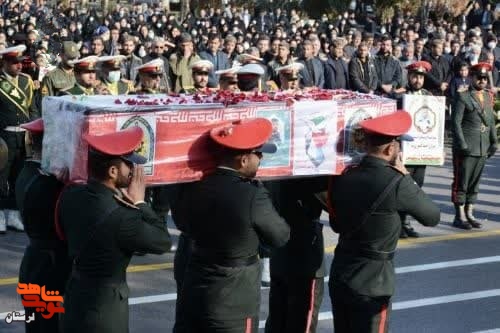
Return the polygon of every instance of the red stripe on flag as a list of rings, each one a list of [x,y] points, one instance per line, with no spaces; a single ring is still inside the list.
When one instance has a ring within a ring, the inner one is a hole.
[[[246,317],[246,324],[245,333],[252,333],[252,318],[248,317],[247,319]]]

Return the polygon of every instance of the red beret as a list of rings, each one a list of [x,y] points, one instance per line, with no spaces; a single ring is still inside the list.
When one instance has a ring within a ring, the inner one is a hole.
[[[133,152],[140,144],[143,138],[143,132],[141,128],[135,126],[122,130],[102,135],[96,135],[84,134],[83,138],[89,145],[93,149],[103,154],[125,158],[130,161],[137,164],[142,164],[146,162],[145,158]]]
[[[363,128],[365,132],[377,135],[395,137],[403,136],[410,128],[412,123],[412,119],[409,113],[403,110],[397,110],[399,111],[386,115],[361,121],[359,124],[361,128]],[[403,139],[411,140],[409,136],[404,136]]]
[[[210,131],[210,135],[213,140],[219,144],[225,147],[237,150],[246,150],[260,148],[259,150],[263,152],[267,152],[271,153],[276,151],[276,145],[273,149],[269,144],[264,145],[268,140],[272,133],[272,123],[268,120],[264,118],[254,118],[256,119],[238,120],[226,125],[214,128]]]
[[[471,73],[473,74],[482,75],[486,75],[490,72],[492,71],[492,67],[489,63],[481,62],[471,67]]]
[[[29,131],[33,133],[43,133],[44,131],[44,124],[42,118],[39,118],[35,120],[27,123],[21,124],[20,127]]]
[[[407,66],[406,69],[410,72],[424,74],[428,73],[432,68],[432,66],[429,62],[425,61],[417,61]]]

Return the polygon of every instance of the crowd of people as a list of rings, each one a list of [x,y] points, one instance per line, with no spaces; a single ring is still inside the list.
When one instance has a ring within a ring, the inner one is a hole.
[[[380,119],[363,120],[359,125],[366,135],[366,156],[358,167],[333,180],[323,177],[262,182],[254,179],[263,154],[276,151],[269,141],[273,125],[265,119],[236,122],[227,127],[211,129],[210,136],[219,160],[216,173],[197,183],[146,188],[141,166],[146,161],[134,152],[143,133],[135,129],[84,138],[89,147],[89,183],[66,186],[53,176],[40,171],[43,97],[67,95],[192,94],[218,90],[246,92],[311,89],[345,89],[393,98],[401,109],[403,94],[446,96],[453,142],[453,169],[452,200],[456,208],[453,226],[463,229],[482,228],[473,213],[485,160],[494,155],[498,146],[492,104],[500,86],[500,56],[498,16],[488,1],[472,1],[458,18],[446,20],[424,11],[416,15],[397,9],[391,22],[382,24],[373,14],[372,6],[356,1],[351,9],[334,17],[324,14],[319,20],[308,19],[300,9],[251,10],[228,3],[221,8],[201,8],[181,19],[158,4],[119,5],[105,16],[80,8],[77,2],[51,7],[44,0],[0,2],[0,104],[3,108],[0,135],[8,149],[8,157],[0,175],[0,234],[9,228],[26,231],[31,241],[21,266],[20,282],[46,284],[66,293],[63,332],[126,332],[128,328],[128,288],[124,274],[133,254],[168,252],[172,243],[164,222],[169,210],[181,233],[174,261],[178,297],[174,332],[226,331],[253,332],[258,329],[260,258],[270,255],[270,301],[266,332],[314,332],[323,295],[325,270],[321,212],[328,211],[332,228],[340,234],[329,282],[336,332],[386,331],[394,280],[392,261],[398,237],[420,237],[410,224],[407,214],[428,227],[439,223],[439,209],[422,191],[426,166],[401,164],[401,146],[412,120],[403,110]],[[28,332],[58,332],[58,317],[34,324],[26,324]],[[106,311],[113,320],[100,320],[99,311]]]

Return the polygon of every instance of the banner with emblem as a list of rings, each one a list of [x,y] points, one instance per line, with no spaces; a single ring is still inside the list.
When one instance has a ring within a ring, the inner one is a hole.
[[[340,173],[348,163],[339,160],[339,156],[343,156],[343,146],[339,149],[339,136],[345,119],[338,120],[339,103],[333,100],[299,101],[292,103],[281,101],[272,101],[223,105],[219,103],[201,103],[197,101],[153,95],[147,96],[81,96],[48,97],[43,100],[45,131],[43,147],[43,168],[57,175],[68,171],[72,180],[85,180],[87,176],[87,146],[81,139],[82,133],[103,134],[135,126],[141,127],[144,134],[143,140],[136,151],[147,158],[145,173],[149,184],[163,184],[194,181],[215,168],[216,162],[213,143],[207,134],[211,128],[240,119],[263,117],[272,122],[273,130],[270,140],[277,145],[277,153],[264,155],[257,176],[263,178],[271,178]],[[389,112],[395,111],[395,102],[387,99],[375,99],[362,102],[363,107],[373,106],[375,116],[382,110]]]
[[[419,95],[404,95],[403,100],[403,107],[411,116],[413,121],[409,133],[415,140],[410,142],[403,141],[403,163],[407,165],[444,165],[444,139],[446,103],[445,97],[441,96]]]

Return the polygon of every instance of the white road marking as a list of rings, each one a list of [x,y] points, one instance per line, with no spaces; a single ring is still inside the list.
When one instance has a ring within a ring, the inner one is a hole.
[[[476,292],[467,293],[443,296],[439,297],[426,298],[409,301],[405,301],[393,303],[392,308],[393,311],[399,310],[408,309],[426,306],[442,304],[486,298],[491,297],[495,297],[500,296],[500,289],[493,289],[491,290],[487,290]],[[324,320],[332,320],[334,315],[329,311],[324,312],[320,312],[318,318],[319,321]],[[265,320],[261,320],[259,323],[259,328],[265,328]]]
[[[500,289],[487,290],[463,294],[458,294],[439,297],[419,299],[411,301],[399,302],[393,304],[393,310],[397,310],[431,305],[440,304],[491,297],[500,296]],[[459,267],[489,263],[500,262],[500,256],[492,256],[490,257],[483,257],[470,259],[441,262],[429,264],[407,266],[396,268],[396,274],[401,274],[413,272],[417,272],[440,269],[455,267]],[[129,305],[145,304],[169,301],[174,301],[177,297],[176,293],[163,294],[130,298]],[[319,320],[333,319],[331,313],[327,312],[320,313]],[[0,320],[4,320],[9,312],[0,313]],[[269,289],[269,287],[264,287],[260,289]],[[328,281],[328,277],[325,277],[325,281]],[[23,310],[17,310],[18,312]]]
[[[479,331],[471,332],[474,333],[500,333],[500,328],[496,328],[494,329]]]

